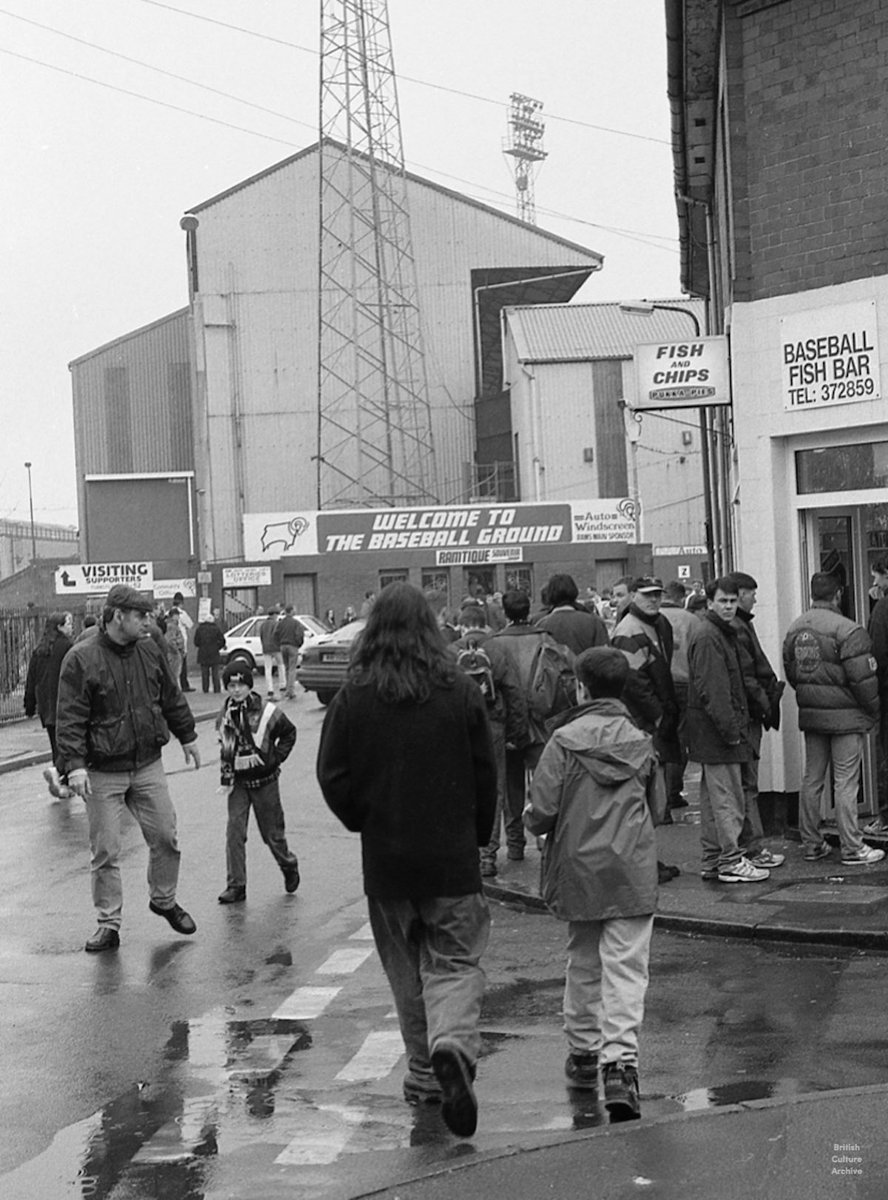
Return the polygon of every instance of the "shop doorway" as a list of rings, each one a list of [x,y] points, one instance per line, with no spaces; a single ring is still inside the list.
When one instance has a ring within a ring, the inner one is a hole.
[[[811,510],[802,513],[802,561],[806,596],[811,575],[821,570],[835,574],[842,586],[841,610],[845,616],[866,627],[872,608],[878,597],[870,594],[873,582],[871,567],[879,559],[888,559],[888,503],[876,503]],[[866,743],[858,806],[860,815],[876,812],[877,798],[888,786],[888,774],[874,734]],[[830,806],[822,815],[827,819],[832,816],[831,799],[823,801]]]

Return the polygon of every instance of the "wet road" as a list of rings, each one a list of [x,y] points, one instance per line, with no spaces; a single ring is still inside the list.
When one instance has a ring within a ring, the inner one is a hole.
[[[86,956],[81,943],[91,931],[84,815],[78,804],[49,804],[36,769],[4,777],[2,795],[0,1017],[5,1062],[0,1093],[0,1195],[7,1199],[73,1197],[341,1197],[386,1184],[430,1165],[501,1147],[530,1144],[602,1121],[594,1105],[565,1091],[561,1074],[565,1050],[559,1024],[563,928],[546,916],[495,906],[484,1020],[484,1059],[479,1070],[480,1128],[470,1146],[449,1137],[436,1111],[412,1110],[400,1100],[400,1044],[388,991],[369,938],[361,892],[357,841],[325,813],[311,770],[323,710],[304,697],[298,704],[300,740],[283,782],[288,829],[303,869],[303,887],[288,898],[264,846],[250,838],[248,905],[225,910],[214,901],[224,882],[224,817],[211,734],[200,733],[207,764],[199,774],[186,773],[177,747],[167,761],[180,821],[183,856],[180,898],[199,922],[195,938],[179,938],[147,910],[144,850],[133,827],[124,866],[126,907],[122,949],[115,955]],[[656,934],[640,1071],[646,1116],[724,1105],[740,1100],[883,1082],[888,1074],[888,1031],[883,1017],[884,959],[855,952],[830,953]]]

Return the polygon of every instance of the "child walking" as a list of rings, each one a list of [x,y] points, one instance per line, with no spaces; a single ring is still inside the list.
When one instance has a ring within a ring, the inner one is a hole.
[[[633,723],[620,697],[630,668],[624,654],[611,647],[598,647],[579,654],[575,666],[583,703],[568,713],[552,734],[534,774],[530,797],[524,811],[524,823],[533,835],[547,835],[542,860],[542,895],[553,914],[568,923],[568,947],[563,1014],[569,1050],[564,1070],[570,1087],[597,1090],[599,1067],[603,1077],[605,1101],[612,1122],[639,1118],[638,1043],[648,979],[649,948],[656,905],[658,873],[654,827],[648,804],[648,791],[656,764],[651,738]]]
[[[250,808],[254,810],[260,834],[283,872],[286,893],[296,892],[300,881],[297,858],[288,847],[278,781],[281,766],[295,745],[298,730],[276,704],[264,701],[253,689],[253,674],[247,665],[238,662],[225,667],[223,681],[228,695],[216,723],[221,749],[221,780],[223,788],[228,788],[228,817],[226,847],[227,886],[217,899],[222,904],[242,903],[246,898],[246,841]]]

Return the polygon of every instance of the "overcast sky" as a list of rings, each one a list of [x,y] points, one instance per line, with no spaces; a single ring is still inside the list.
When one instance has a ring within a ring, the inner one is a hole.
[[[180,216],[191,207],[317,140],[319,0],[0,0],[0,69],[2,213],[0,516],[28,520],[27,461],[31,461],[35,520],[77,524],[69,361],[188,303]],[[502,154],[511,91],[542,99],[548,157],[536,175],[537,224],[605,255],[605,265],[578,296],[587,301],[679,296],[679,261],[669,140],[663,0],[388,0],[407,169],[509,212],[515,212],[511,162]]]

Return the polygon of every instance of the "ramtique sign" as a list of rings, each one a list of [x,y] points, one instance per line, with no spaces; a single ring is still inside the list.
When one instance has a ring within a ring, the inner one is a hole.
[[[461,563],[519,561],[535,546],[592,542],[634,542],[636,538],[636,504],[631,498],[595,499],[554,503],[530,503],[316,511],[244,515],[244,552],[247,559],[259,560],[322,554],[343,555],[365,552],[427,551],[435,556],[436,565],[457,565]]]

